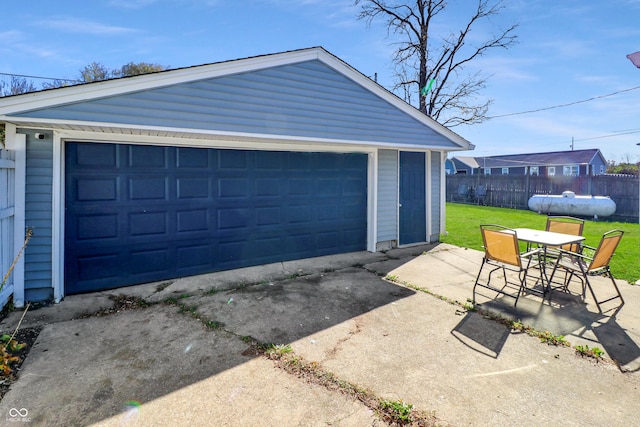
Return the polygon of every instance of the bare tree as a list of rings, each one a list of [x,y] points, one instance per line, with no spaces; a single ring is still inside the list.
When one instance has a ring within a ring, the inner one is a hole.
[[[464,124],[479,123],[486,119],[486,114],[492,100],[478,101],[476,97],[486,84],[487,78],[479,73],[465,73],[465,67],[473,60],[483,55],[491,48],[508,48],[517,42],[515,32],[517,24],[501,30],[487,41],[476,44],[467,43],[473,27],[499,13],[504,8],[503,0],[492,3],[488,0],[477,0],[477,4],[461,30],[436,38],[432,33],[432,26],[436,17],[447,8],[447,2],[443,0],[406,0],[402,1],[372,0],[355,0],[355,5],[362,5],[357,18],[364,20],[369,24],[376,19],[383,19],[387,27],[387,34],[398,34],[402,40],[397,43],[393,58],[396,69],[397,82],[393,90],[404,92],[406,101],[410,102],[412,97],[407,94],[416,94],[419,100],[419,110],[448,127]]]
[[[111,69],[98,62],[94,61],[81,69],[78,79],[74,80],[68,79],[52,79],[48,82],[44,82],[41,89],[37,88],[32,82],[18,75],[11,76],[11,79],[9,83],[0,80],[0,97],[20,94],[38,91],[44,89],[53,89],[80,83],[87,83],[105,80],[113,78],[133,76],[167,70],[169,67],[164,66],[157,64],[143,62],[137,63],[131,62],[115,69]]]
[[[119,69],[114,70],[112,73],[114,76],[119,77],[133,76],[145,74],[162,71],[169,68],[161,65],[143,62],[137,63],[130,62],[130,63],[124,65]]]
[[[102,64],[94,61],[80,70],[80,81],[85,82],[92,82],[106,80],[113,76],[113,71],[108,68]]]
[[[6,96],[17,95],[25,93],[34,92],[38,90],[32,82],[22,77],[16,76],[12,76],[9,84],[0,80],[0,96]]]

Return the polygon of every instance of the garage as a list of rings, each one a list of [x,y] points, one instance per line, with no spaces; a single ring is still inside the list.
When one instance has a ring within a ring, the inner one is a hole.
[[[7,253],[18,253],[28,228],[34,232],[7,285],[17,308],[29,301],[61,301],[65,296],[224,270],[365,250],[372,252],[438,240],[445,223],[444,163],[448,152],[473,149],[471,143],[425,115],[322,47],[315,47],[70,86],[0,98],[0,126],[5,128],[6,149],[13,158],[15,207],[2,211],[13,216]]]
[[[362,153],[343,153],[243,150],[84,142],[67,142],[65,148],[65,294],[73,294],[260,264],[361,250],[367,247],[367,155]]]

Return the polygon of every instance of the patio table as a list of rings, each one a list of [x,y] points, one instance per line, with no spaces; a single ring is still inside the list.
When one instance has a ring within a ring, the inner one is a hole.
[[[546,293],[550,289],[551,285],[549,277],[548,278],[543,263],[547,260],[547,247],[558,247],[569,244],[582,242],[585,238],[582,236],[539,230],[526,228],[515,228],[515,230],[518,240],[526,242],[529,244],[536,244],[543,248],[543,258],[540,263],[541,279],[543,282],[543,292]]]
[[[515,228],[518,240],[539,245],[546,248],[548,246],[561,246],[569,244],[582,242],[585,238],[582,236],[572,235],[554,232],[525,228]]]

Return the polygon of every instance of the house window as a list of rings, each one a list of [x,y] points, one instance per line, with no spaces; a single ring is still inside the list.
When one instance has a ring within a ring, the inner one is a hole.
[[[501,171],[502,173],[502,175],[508,175],[509,173],[509,168],[503,167]]]
[[[548,176],[555,176],[556,170],[557,169],[553,166],[551,166],[547,168],[547,172]]]
[[[606,171],[605,167],[604,165],[600,165],[600,174],[604,174]]]
[[[484,175],[491,175],[491,169],[489,168],[485,168],[484,171]]]
[[[563,175],[566,176],[578,176],[579,174],[579,166],[577,165],[566,165],[568,166],[563,166]]]
[[[539,176],[539,167],[535,166],[531,166],[530,169],[530,175],[535,176]]]

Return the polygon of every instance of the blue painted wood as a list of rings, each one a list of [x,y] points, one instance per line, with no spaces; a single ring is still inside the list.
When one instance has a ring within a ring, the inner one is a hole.
[[[453,147],[453,143],[427,126],[320,61],[305,62],[153,89],[20,113],[16,116],[140,125],[291,136],[432,146],[437,145]]]
[[[400,152],[399,171],[400,169],[399,186],[400,207],[399,224],[399,243],[402,245],[426,241],[426,223],[425,162],[425,153],[419,152]]]
[[[34,137],[35,130],[26,131],[27,137],[26,153],[25,222],[25,226],[33,229],[33,235],[24,252],[25,270],[25,300],[30,301],[50,300],[53,296],[52,279],[52,191],[53,159],[52,138],[50,132],[36,131],[45,134],[45,139],[41,140]]]
[[[67,294],[85,292],[246,266],[366,249],[367,209],[367,154],[355,154],[274,152],[85,143],[72,142],[66,145],[66,184],[65,289]]]

